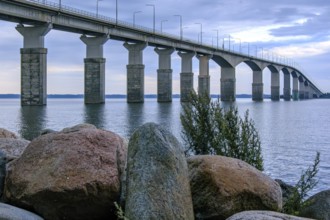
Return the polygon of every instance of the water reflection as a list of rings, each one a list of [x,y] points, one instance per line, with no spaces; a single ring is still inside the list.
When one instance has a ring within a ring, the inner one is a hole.
[[[172,107],[172,103],[158,103],[157,107],[159,108],[156,110],[157,114],[158,123],[164,127],[169,130],[172,130],[172,124],[173,124],[172,120],[173,114]]]
[[[20,127],[19,131],[18,131],[22,138],[29,140],[31,140],[39,136],[41,130],[45,129],[46,123],[46,106],[22,106],[20,110],[20,113],[19,122]]]
[[[98,128],[100,128],[104,129],[107,127],[106,124],[106,119],[105,108],[105,104],[89,104],[84,106],[84,122],[87,123],[95,125]]]
[[[129,103],[131,104],[127,104],[127,115],[126,120],[127,118],[127,123],[126,136],[128,137],[132,136],[131,135],[137,127],[141,126],[145,121],[145,118],[144,103]]]

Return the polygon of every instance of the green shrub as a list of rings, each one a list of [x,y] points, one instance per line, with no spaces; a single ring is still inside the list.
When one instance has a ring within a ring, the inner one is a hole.
[[[308,167],[308,169],[304,172],[302,174],[299,180],[295,186],[293,192],[286,203],[283,208],[283,212],[287,214],[296,215],[298,215],[302,208],[304,208],[307,204],[305,200],[308,193],[310,191],[316,186],[318,182],[315,178],[318,172],[318,166],[320,162],[320,154],[321,153],[317,152],[313,165]]]
[[[186,146],[186,155],[193,154],[206,154],[227,156],[243,160],[260,170],[263,170],[263,160],[261,152],[260,139],[257,131],[252,120],[249,117],[248,110],[243,119],[240,117],[236,108],[231,108],[227,111],[220,107],[220,103],[219,100],[213,102],[208,95],[198,95],[193,92],[190,96],[189,102],[182,105],[182,112],[180,116],[183,129],[182,136]]]

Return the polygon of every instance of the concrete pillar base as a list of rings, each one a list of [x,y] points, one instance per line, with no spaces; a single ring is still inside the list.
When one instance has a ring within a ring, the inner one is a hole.
[[[157,101],[160,102],[171,102],[172,100],[172,69],[158,69],[157,72]]]
[[[86,58],[85,60],[84,58],[85,68],[85,85],[84,100],[85,104],[89,104],[104,103],[105,101],[105,65],[106,59],[104,58]]]
[[[304,98],[307,99],[309,99],[309,92],[305,92]]]
[[[295,101],[299,100],[299,91],[294,89],[293,91],[292,89],[292,99]]]
[[[299,91],[299,99],[301,100],[305,99],[305,92],[303,91]]]
[[[21,106],[28,105],[47,105],[47,82],[46,78],[47,76],[46,72],[47,64],[47,48],[23,48],[19,51],[21,51]]]
[[[189,101],[189,98],[190,94],[193,90],[193,75],[195,75],[191,72],[192,73],[186,73],[182,72],[180,75],[180,100],[181,102],[185,102]]]
[[[280,87],[278,86],[271,86],[271,100],[274,101],[279,101],[280,99]]]
[[[290,88],[284,88],[283,91],[283,99],[286,101],[290,101],[291,99],[291,93]]]
[[[142,64],[131,64],[127,65],[127,102],[130,103],[143,103],[144,101],[144,65]]]
[[[235,93],[236,89],[235,87],[236,85],[236,80],[234,79],[221,79],[221,101],[235,101],[236,99]]]
[[[263,101],[263,83],[252,83],[252,100],[255,101]]]
[[[203,94],[210,95],[210,76],[208,75],[199,75],[198,78],[198,93],[199,95]]]

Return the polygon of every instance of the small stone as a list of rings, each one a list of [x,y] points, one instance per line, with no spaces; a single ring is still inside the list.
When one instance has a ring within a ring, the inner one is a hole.
[[[303,218],[290,215],[288,215],[276,212],[268,211],[246,211],[235,214],[227,219],[228,220],[308,220],[307,218]]]
[[[3,220],[42,220],[44,219],[31,212],[6,204],[2,203],[0,203],[0,219]]]

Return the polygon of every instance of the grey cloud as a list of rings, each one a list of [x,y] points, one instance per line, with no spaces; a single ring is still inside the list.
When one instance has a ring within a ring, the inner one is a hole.
[[[310,16],[306,22],[302,24],[297,24],[293,26],[289,27],[283,27],[271,30],[271,34],[274,36],[278,37],[285,36],[297,36],[301,35],[314,36],[326,36],[330,34],[330,8],[328,8],[325,12],[320,15],[316,15]]]

